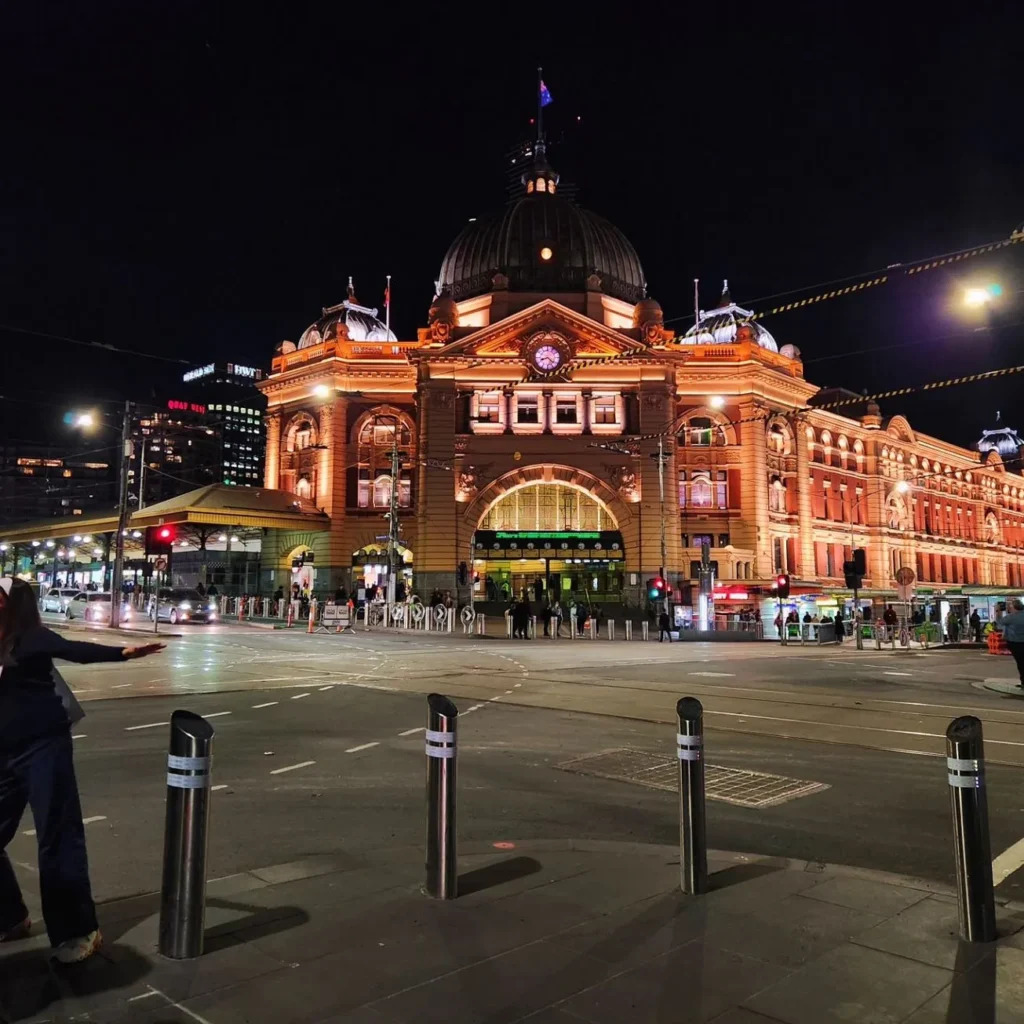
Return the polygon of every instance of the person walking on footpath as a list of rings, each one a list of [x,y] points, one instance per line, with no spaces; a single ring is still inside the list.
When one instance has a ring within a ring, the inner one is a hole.
[[[659,616],[659,642],[663,642],[666,636],[669,642],[672,642],[670,626],[670,620],[668,612],[662,611]]]
[[[1012,611],[996,620],[995,629],[1003,631],[1008,648],[1015,661],[1019,677],[1019,687],[1024,690],[1024,603],[1020,599],[1016,599],[1011,602]]]
[[[974,608],[969,617],[970,634],[977,643],[982,643],[982,622],[978,610]]]
[[[142,657],[164,649],[161,643],[124,647],[69,640],[42,626],[34,591],[22,580],[0,579],[0,943],[28,937],[32,924],[6,849],[16,833],[27,804],[32,810],[37,835],[39,882],[43,915],[55,960],[67,964],[80,962],[95,953],[102,943],[90,886],[82,813],[73,762],[70,719],[64,701],[73,698],[53,666],[54,658],[80,663],[111,662]]]

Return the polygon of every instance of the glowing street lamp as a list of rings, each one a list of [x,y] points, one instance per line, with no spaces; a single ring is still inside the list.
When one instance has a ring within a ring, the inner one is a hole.
[[[725,404],[725,397],[718,395],[710,397],[708,405],[713,409],[718,410],[723,408]]]
[[[314,387],[313,392],[315,397],[320,398],[327,398],[330,392],[330,388],[324,384],[319,384]]]

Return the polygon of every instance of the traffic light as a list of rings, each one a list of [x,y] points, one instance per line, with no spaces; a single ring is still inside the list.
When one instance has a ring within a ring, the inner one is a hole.
[[[653,601],[661,599],[665,596],[666,588],[666,581],[660,577],[656,577],[649,580],[647,586],[649,599]]]
[[[866,559],[866,552],[864,548],[856,548],[852,550],[853,562],[853,571],[858,575],[862,577],[867,574]]]
[[[775,587],[778,599],[783,599],[788,598],[790,593],[790,576],[784,573],[776,575],[775,582]]]
[[[145,538],[145,555],[165,555],[171,553],[173,544],[177,536],[176,526],[171,525],[160,525],[147,528]]]
[[[849,589],[856,590],[860,589],[863,584],[863,573],[858,570],[858,561],[856,559],[844,561],[843,565],[845,586]],[[863,548],[858,550],[863,554]]]

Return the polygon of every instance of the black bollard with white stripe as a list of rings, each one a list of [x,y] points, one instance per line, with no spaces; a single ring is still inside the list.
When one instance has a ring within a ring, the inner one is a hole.
[[[191,959],[202,956],[205,922],[206,869],[211,786],[213,727],[201,716],[185,711],[177,711],[172,714],[168,760],[165,837],[159,930],[159,952],[170,959]]]
[[[957,883],[960,935],[963,940],[973,942],[992,942],[996,937],[993,878],[985,779],[982,722],[974,716],[964,716],[953,720],[946,730],[947,769],[953,824],[955,871]]]
[[[704,762],[703,745],[703,709],[699,700],[689,697],[679,699],[676,706],[678,722],[677,743],[677,756],[679,764],[680,850],[680,875],[682,892],[690,894],[701,894],[707,891],[707,865]]]
[[[457,895],[456,811],[456,731],[458,710],[450,699],[440,694],[435,693],[428,696],[428,721],[425,750],[427,759],[427,814],[426,893],[437,899],[454,899]]]

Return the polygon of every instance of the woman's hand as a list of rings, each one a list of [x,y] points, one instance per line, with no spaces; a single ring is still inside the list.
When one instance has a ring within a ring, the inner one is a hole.
[[[140,658],[163,651],[166,645],[161,643],[150,643],[143,645],[124,648],[122,652],[123,656],[126,660]]]

